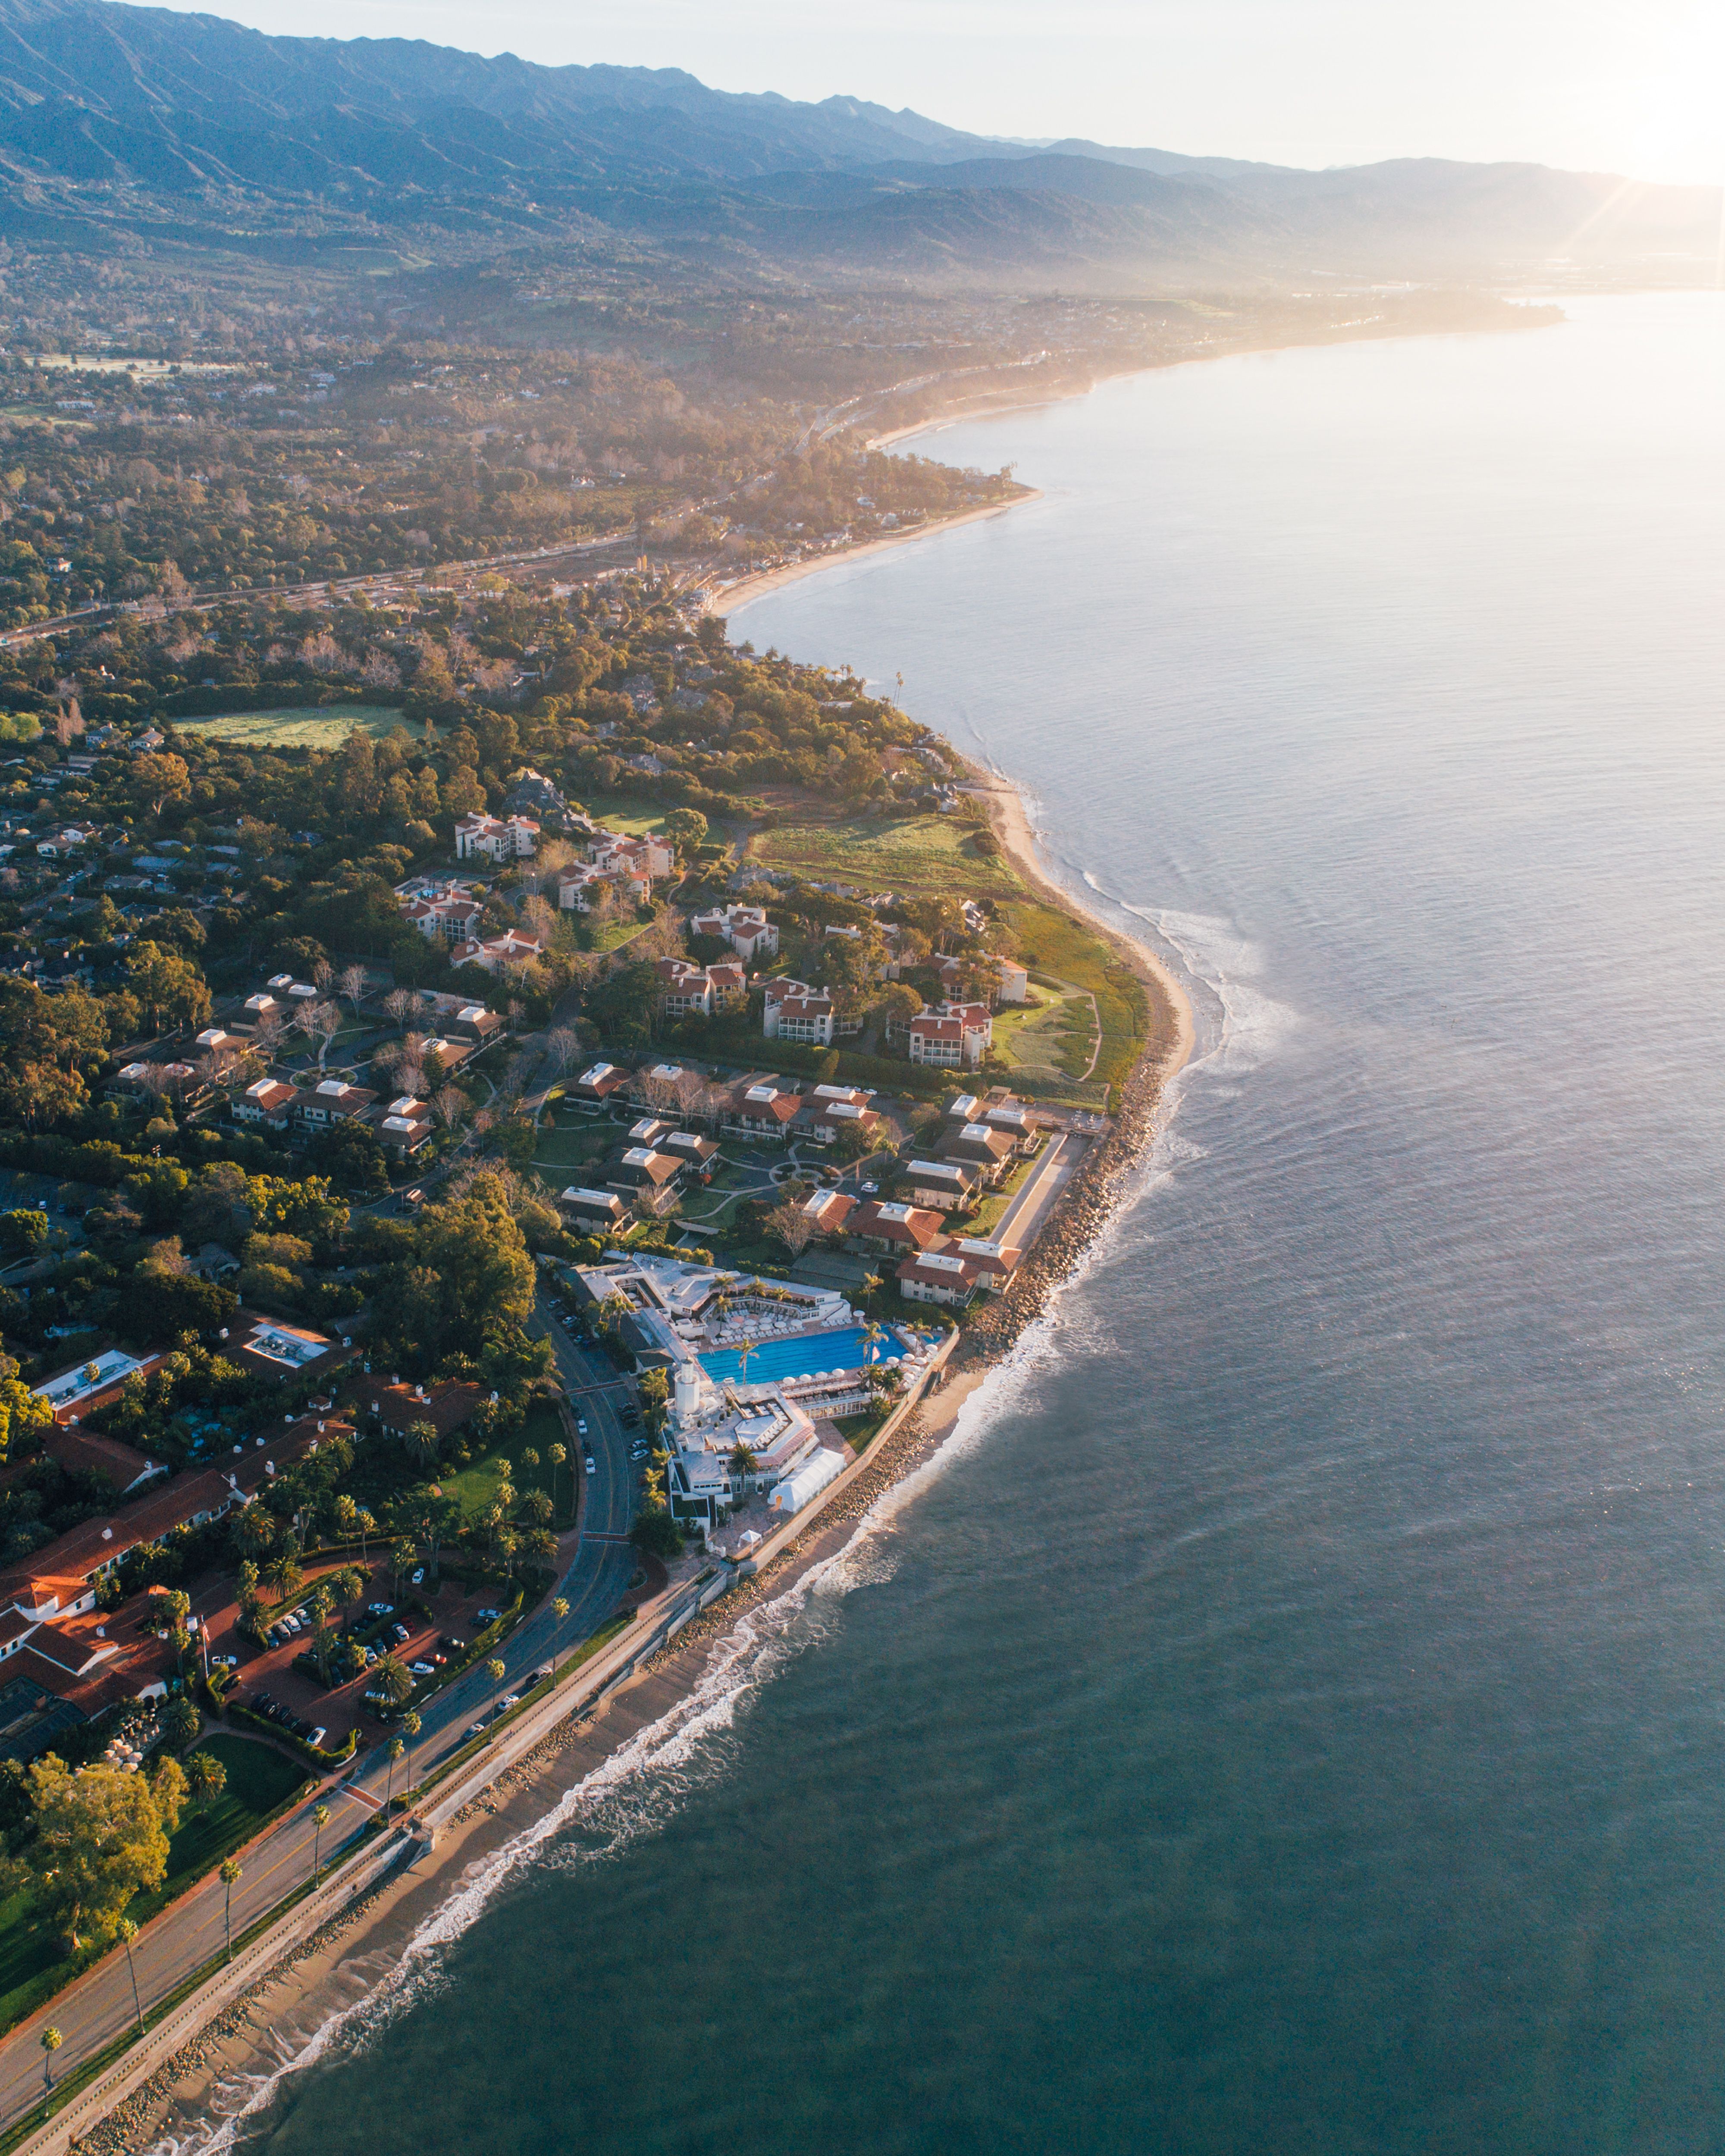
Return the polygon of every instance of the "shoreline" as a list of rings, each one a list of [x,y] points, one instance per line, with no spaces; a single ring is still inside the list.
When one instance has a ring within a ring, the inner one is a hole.
[[[879,1502],[934,1459],[954,1433],[962,1411],[1083,1263],[1158,1134],[1166,1091],[1196,1045],[1192,1009],[1179,980],[1150,948],[1099,920],[1041,867],[1023,798],[1010,781],[973,769],[973,790],[987,794],[993,824],[1015,868],[1037,895],[1082,916],[1129,963],[1151,997],[1151,1031],[1127,1081],[1112,1131],[1086,1154],[1008,1296],[973,1322],[948,1360],[942,1384],[923,1398],[850,1484],[761,1572],[723,1596],[603,1699],[572,1710],[525,1758],[504,1771],[439,1833],[432,1850],[398,1869],[280,1960],[78,2142],[89,2156],[131,2156],[169,2135],[177,2141],[214,2127],[247,2102],[265,2102],[276,2076],[294,2070],[331,2022],[401,1981],[425,1934],[462,1892],[480,1887],[518,1839],[547,1830],[552,1815],[604,1769],[654,1772],[649,1741],[658,1731],[674,1739],[680,1714],[698,1715],[701,1688],[725,1645],[750,1633],[749,1620],[784,1605],[783,1621],[794,1620],[801,1591],[858,1538]]]
[[[1193,1010],[1179,978],[1148,946],[1102,920],[1043,867],[1022,793],[1010,779],[966,761],[966,788],[983,798],[1004,850],[1028,888],[1102,937],[1144,985],[1150,1005],[1147,1040],[1125,1081],[1111,1132],[1088,1151],[1007,1296],[973,1320],[948,1358],[938,1389],[924,1395],[855,1476],[760,1573],[734,1587],[602,1700],[579,1704],[449,1821],[434,1843],[285,1954],[78,2141],[81,2150],[116,2156],[210,2130],[246,2102],[264,2103],[278,2074],[294,2069],[337,2017],[398,1983],[442,1914],[465,1890],[479,1888],[520,1837],[554,1830],[553,1814],[603,1769],[653,1773],[650,1738],[685,1713],[698,1718],[701,1691],[726,1644],[750,1633],[749,1619],[783,1605],[785,1623],[795,1617],[798,1590],[850,1547],[883,1497],[933,1459],[954,1432],[962,1410],[1084,1262],[1159,1133],[1167,1089],[1196,1045]],[[745,581],[752,595],[840,562],[1010,511],[1014,501]]]
[[[962,526],[1003,516],[1042,498],[1041,490],[1026,487],[1011,501],[994,503],[780,567],[752,572],[711,595],[703,603],[702,612],[724,619],[732,608],[745,605],[775,590],[809,576],[958,528]],[[912,432],[940,422],[923,422]]]

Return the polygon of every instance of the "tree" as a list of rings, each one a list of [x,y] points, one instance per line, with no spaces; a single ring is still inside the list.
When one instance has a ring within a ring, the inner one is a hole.
[[[303,1583],[303,1573],[296,1556],[291,1549],[284,1549],[275,1556],[265,1568],[264,1576],[275,1590],[277,1602],[284,1600],[295,1593]]]
[[[321,1680],[327,1686],[331,1681],[331,1659],[333,1640],[333,1630],[330,1621],[333,1612],[334,1600],[328,1581],[319,1583],[309,1601],[308,1607],[314,1625],[314,1653]]]
[[[133,1943],[139,1927],[131,1917],[122,1917],[116,1925],[116,1933],[126,1947],[130,1977],[134,1996],[136,2025],[141,2033],[143,2025],[143,2018],[133,1952]]]
[[[357,963],[348,966],[341,974],[336,983],[341,995],[347,999],[356,1017],[365,991],[367,978],[365,967]]]
[[[51,2065],[53,2056],[64,2042],[62,2033],[57,2026],[49,2025],[43,2030],[39,2041],[44,2056],[44,2081],[46,2088],[51,2092],[53,2087]]]
[[[314,1822],[314,1861],[312,1877],[315,1885],[319,1875],[319,1863],[321,1851],[321,1835],[331,1815],[330,1806],[326,1802],[321,1801],[313,1807],[312,1815]]]
[[[177,1751],[195,1740],[201,1729],[201,1719],[198,1708],[183,1695],[179,1695],[168,1702],[162,1717],[163,1739],[172,1749]]]
[[[494,1684],[501,1683],[506,1673],[506,1666],[501,1659],[494,1657],[487,1661],[485,1667],[488,1676]]]
[[[664,833],[685,860],[696,852],[706,839],[709,828],[706,818],[698,811],[686,807],[680,807],[671,811],[665,819]]]
[[[418,1418],[409,1423],[405,1434],[404,1443],[409,1456],[418,1466],[428,1469],[435,1464],[439,1455],[439,1442],[436,1424],[427,1418]]]
[[[418,1712],[409,1710],[402,1718],[400,1727],[407,1744],[408,1755],[407,1786],[411,1788],[413,1778],[412,1753],[413,1743],[420,1732],[423,1724]]]
[[[47,1213],[37,1209],[16,1209],[0,1213],[0,1259],[8,1262],[36,1256],[48,1242],[49,1226]]]
[[[392,1651],[379,1661],[372,1672],[372,1690],[377,1697],[393,1705],[398,1705],[412,1694],[414,1680],[398,1655]]]
[[[226,1770],[222,1763],[206,1749],[191,1754],[186,1763],[187,1786],[192,1800],[199,1810],[206,1810],[210,1803],[224,1793],[227,1783]]]
[[[402,1577],[415,1563],[418,1555],[417,1546],[410,1537],[403,1536],[397,1538],[391,1546],[390,1553],[393,1592],[399,1598]]]
[[[547,1456],[552,1469],[552,1491],[554,1505],[557,1490],[558,1471],[567,1461],[568,1456],[567,1448],[559,1441],[548,1445]]]
[[[169,1836],[177,1825],[187,1782],[177,1763],[164,1759],[150,1778],[97,1762],[74,1774],[51,1753],[27,1770],[36,1831],[22,1856],[40,1909],[73,1948],[113,1938],[126,1905],[136,1893],[158,1885],[166,1873]]]
[[[759,1463],[755,1451],[745,1441],[739,1440],[733,1446],[729,1456],[728,1464],[732,1477],[740,1486],[746,1484],[747,1478],[757,1471]]]
[[[53,1409],[18,1375],[21,1365],[13,1358],[0,1352],[0,1465],[4,1465],[23,1449],[24,1441],[47,1430],[53,1422]]]
[[[232,1958],[231,1906],[233,1887],[242,1876],[242,1867],[235,1859],[230,1857],[221,1865],[219,1876],[224,1886],[224,1927],[226,1936],[226,1958],[231,1964]]]
[[[682,1538],[667,1510],[662,1509],[643,1511],[629,1529],[629,1540],[639,1550],[667,1558],[675,1558],[683,1553]]]
[[[788,1201],[777,1208],[768,1215],[765,1224],[768,1234],[782,1244],[793,1258],[799,1256],[816,1233],[815,1224],[796,1202]]]
[[[560,1627],[568,1617],[571,1605],[566,1598],[559,1596],[553,1599],[552,1606],[552,1614],[556,1622]],[[557,1666],[557,1646],[554,1640],[552,1663],[552,1670],[555,1676]]]
[[[140,943],[126,958],[125,970],[127,990],[137,998],[142,1014],[154,1033],[168,1028],[191,1032],[208,1023],[211,1001],[209,990],[194,961],[148,941]]]
[[[396,1764],[403,1758],[405,1748],[403,1739],[398,1736],[391,1739],[387,1752],[388,1764],[384,1812],[387,1819],[393,1802],[393,1779]]]
[[[168,798],[190,793],[189,770],[184,757],[171,753],[145,753],[131,759],[129,776],[139,798],[148,803],[152,815],[159,816],[162,807]]]

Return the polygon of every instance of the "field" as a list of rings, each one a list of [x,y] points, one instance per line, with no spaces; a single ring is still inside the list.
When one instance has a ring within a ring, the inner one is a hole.
[[[841,880],[872,891],[888,889],[929,896],[1009,896],[1021,889],[1012,870],[1003,859],[987,859],[974,853],[969,826],[933,814],[886,820],[860,815],[826,820],[793,815],[775,829],[760,834],[752,842],[751,853],[768,867],[796,870],[819,881]]]
[[[186,718],[175,722],[184,731],[197,731],[248,747],[336,747],[357,729],[382,737],[405,722],[398,708],[350,705],[329,707],[299,707]]]
[[[583,804],[594,823],[611,830],[632,836],[644,836],[661,832],[668,809],[658,808],[635,798],[603,795],[583,797]]]

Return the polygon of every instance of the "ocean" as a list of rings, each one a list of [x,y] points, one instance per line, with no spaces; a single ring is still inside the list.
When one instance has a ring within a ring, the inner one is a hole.
[[[1083,400],[944,429],[916,445],[957,463],[1015,464],[1040,502],[770,593],[735,619],[754,643],[903,678],[906,707],[1024,785],[1054,871],[1109,919],[1153,942],[1189,981],[1201,1038],[1153,1159],[1081,1276],[971,1404],[953,1444],[820,1581],[736,1639],[689,1727],[555,1822],[488,1892],[473,1892],[402,1984],[253,2100],[237,2138],[273,2156],[578,2151],[583,2156],[1463,2156],[1714,2151],[1725,2136],[1725,300],[1681,295],[1572,300],[1561,327],[1234,357],[1108,383]]]

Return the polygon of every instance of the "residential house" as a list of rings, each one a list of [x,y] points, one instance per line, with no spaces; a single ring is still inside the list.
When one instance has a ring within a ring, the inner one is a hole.
[[[254,1026],[265,1020],[283,1020],[287,1015],[286,1007],[279,997],[266,990],[257,993],[247,998],[244,1005],[244,1013]]]
[[[880,1129],[883,1118],[867,1105],[871,1096],[863,1090],[824,1084],[814,1086],[807,1099],[799,1122],[816,1144],[829,1145],[848,1132],[860,1131],[870,1137]]]
[[[974,1167],[990,1187],[998,1182],[1006,1166],[1018,1156],[1018,1142],[1009,1132],[998,1131],[982,1122],[970,1122],[949,1133],[941,1146],[942,1159]]]
[[[924,1010],[910,1021],[907,1029],[909,1060],[914,1064],[957,1068],[977,1068],[993,1041],[993,1020],[986,1005],[943,1004]]]
[[[249,1050],[251,1044],[245,1037],[218,1026],[203,1029],[196,1037],[195,1045],[203,1053],[219,1064]]]
[[[763,992],[762,1032],[767,1039],[780,1039],[825,1049],[833,1044],[837,1012],[831,997],[804,983],[783,978],[768,981]]]
[[[896,1188],[915,1205],[943,1212],[969,1206],[983,1178],[979,1169],[966,1163],[914,1160],[899,1172]]]
[[[843,1229],[845,1244],[856,1250],[901,1256],[924,1251],[944,1240],[943,1224],[938,1212],[898,1202],[869,1199],[860,1203],[849,1217]]]
[[[299,1095],[294,1105],[295,1117],[300,1126],[315,1131],[341,1122],[362,1121],[378,1097],[374,1090],[355,1086],[336,1078],[325,1078]]]
[[[57,1427],[69,1427],[117,1401],[126,1382],[132,1377],[146,1377],[167,1359],[162,1353],[136,1358],[118,1349],[110,1349],[54,1373],[33,1389],[34,1394],[49,1406]]]
[[[481,813],[460,817],[454,827],[455,853],[458,860],[484,858],[500,863],[532,856],[541,830],[537,820],[517,814],[499,819]]]
[[[362,1414],[365,1429],[398,1440],[404,1439],[412,1424],[429,1421],[436,1430],[440,1443],[466,1425],[486,1398],[480,1386],[464,1380],[446,1379],[410,1384],[393,1376],[388,1379],[367,1374],[354,1383],[355,1411]]]
[[[928,1251],[901,1261],[896,1273],[901,1296],[911,1301],[961,1306],[968,1303],[976,1292],[983,1275],[974,1260],[947,1252]]]
[[[710,1016],[741,999],[747,991],[742,966],[735,962],[721,962],[708,968],[680,958],[663,958],[655,963],[661,985],[661,1004],[667,1018],[697,1014]]]
[[[959,1237],[951,1240],[946,1246],[947,1253],[966,1260],[976,1268],[980,1286],[991,1293],[1004,1293],[1023,1257],[1021,1250],[988,1239]]]
[[[379,1140],[385,1147],[402,1158],[413,1158],[432,1139],[435,1127],[428,1104],[413,1095],[403,1095],[389,1103],[375,1123]]]
[[[616,1160],[607,1164],[604,1173],[605,1186],[620,1194],[645,1218],[661,1214],[670,1209],[685,1163],[675,1156],[660,1153],[643,1146],[627,1148]]]
[[[547,940],[542,935],[519,929],[509,929],[497,937],[482,941],[473,939],[450,947],[449,957],[452,965],[476,964],[492,974],[506,966],[531,963],[542,957]]]
[[[793,1089],[784,1089],[771,1080],[740,1085],[733,1092],[727,1112],[727,1127],[746,1136],[783,1141],[801,1106],[801,1096]]]
[[[558,1203],[568,1217],[571,1228],[579,1233],[598,1235],[622,1230],[630,1218],[630,1206],[617,1191],[572,1186],[562,1192]]]
[[[589,864],[606,872],[623,867],[655,879],[672,875],[675,866],[675,852],[670,843],[655,834],[636,837],[597,829],[589,839],[587,851]]]
[[[426,938],[451,945],[465,944],[475,939],[483,907],[483,896],[468,886],[451,883],[443,888],[416,894],[402,901],[404,916]]]
[[[299,1091],[295,1086],[267,1076],[253,1083],[231,1103],[231,1113],[237,1121],[260,1124],[279,1131],[287,1128]]]
[[[709,1173],[712,1163],[718,1157],[720,1150],[716,1142],[690,1132],[670,1131],[656,1141],[657,1149],[684,1162],[691,1170],[703,1176]]]
[[[593,1107],[603,1107],[611,1096],[628,1086],[632,1073],[622,1067],[602,1061],[594,1064],[565,1088],[565,1099]]]
[[[779,932],[760,906],[733,903],[692,916],[689,927],[692,934],[712,937],[726,942],[745,962],[753,963],[760,956],[776,954],[779,948]]]
[[[798,1210],[811,1222],[817,1235],[824,1237],[840,1235],[860,1202],[855,1197],[835,1191],[824,1190],[813,1193],[803,1202]]]

